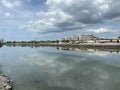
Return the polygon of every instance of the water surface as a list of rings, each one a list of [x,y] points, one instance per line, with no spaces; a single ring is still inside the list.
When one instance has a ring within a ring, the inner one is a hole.
[[[115,53],[115,50],[111,51],[107,50],[99,51],[101,50],[93,50],[89,49],[83,50],[77,49],[63,50],[53,47],[38,47],[34,48],[26,47],[9,47],[3,46],[5,47],[0,48],[0,63],[2,67],[1,68],[3,72],[8,74],[13,80],[14,82],[14,89],[17,90],[119,90],[120,88],[120,54],[118,50]]]

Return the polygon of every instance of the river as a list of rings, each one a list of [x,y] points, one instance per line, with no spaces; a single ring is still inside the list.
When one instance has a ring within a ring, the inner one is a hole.
[[[9,75],[9,76],[13,81],[14,90],[120,90],[120,54],[119,50],[96,50],[90,49],[82,50],[75,48],[77,49],[72,49],[49,47],[32,47],[34,48],[28,47],[11,47],[3,46],[0,50],[0,60],[1,70],[5,73]]]

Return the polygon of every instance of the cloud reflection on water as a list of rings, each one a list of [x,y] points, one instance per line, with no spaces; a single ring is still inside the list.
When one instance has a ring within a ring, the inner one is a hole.
[[[105,59],[105,61],[96,60],[99,58],[94,57],[94,55],[99,55],[99,52],[97,54],[95,53],[82,53],[75,55],[69,52],[49,52],[45,51],[47,52],[40,52],[25,56],[20,59],[23,61],[23,62],[33,66],[37,66],[36,65],[40,68],[38,70],[37,68],[37,73],[44,75],[44,84],[46,85],[41,86],[42,89],[47,90],[55,90],[53,89],[62,90],[102,90],[111,90],[116,89],[114,90],[120,89],[119,82],[120,84],[120,80],[118,79],[120,75],[120,67],[116,66],[115,64],[107,63]],[[110,59],[108,58],[104,58],[110,56],[110,53],[101,53],[100,56],[103,56],[100,58]],[[39,81],[41,81],[41,77],[39,76],[37,76]],[[115,57],[113,56],[112,56],[113,58]],[[120,64],[119,62],[118,65]],[[37,90],[36,88],[35,90]],[[65,53],[67,54],[64,54]],[[85,54],[87,55],[84,55]]]

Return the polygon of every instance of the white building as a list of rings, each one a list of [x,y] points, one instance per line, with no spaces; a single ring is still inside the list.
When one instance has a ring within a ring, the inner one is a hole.
[[[77,44],[84,43],[88,43],[88,41],[92,42],[95,42],[96,37],[91,34],[92,35],[85,35],[81,34],[81,35],[69,37],[63,38],[59,40],[59,43],[62,44],[64,43],[65,45],[65,43],[70,44]],[[90,41],[90,40],[91,40],[92,41]]]
[[[93,35],[92,34],[86,35],[81,34],[80,36],[79,34],[79,40],[87,41],[90,40],[94,40],[96,37]]]

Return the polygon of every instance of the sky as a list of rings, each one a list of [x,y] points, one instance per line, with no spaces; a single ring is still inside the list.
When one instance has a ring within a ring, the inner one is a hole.
[[[2,38],[6,41],[14,41],[37,40],[56,40],[61,38],[75,35],[86,34],[93,34],[98,37],[113,38],[120,36],[120,0],[0,0],[0,38]]]

